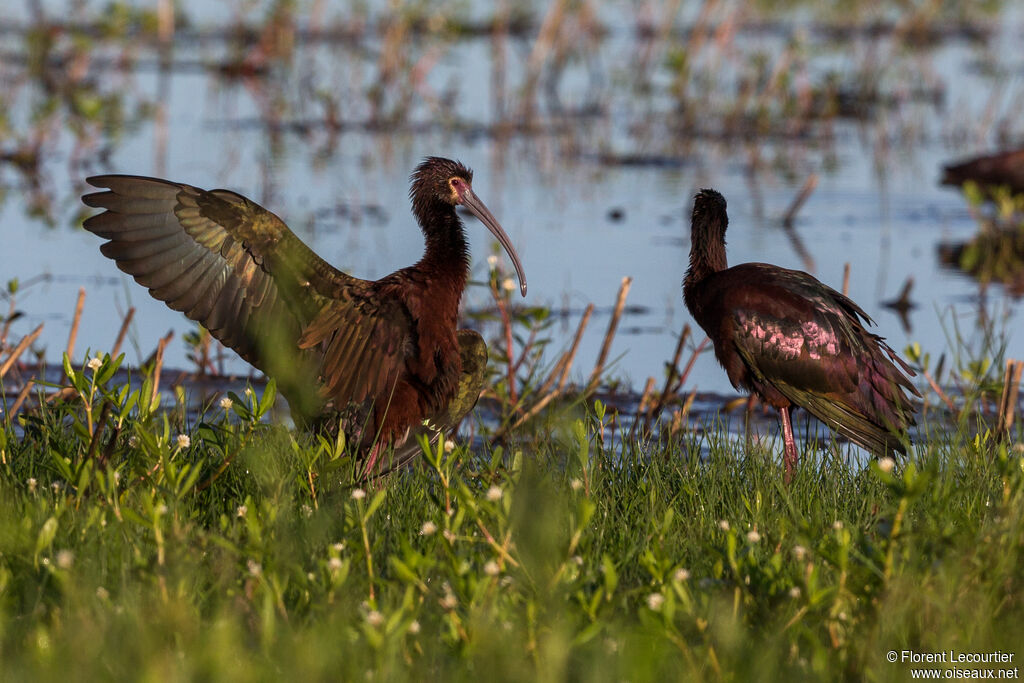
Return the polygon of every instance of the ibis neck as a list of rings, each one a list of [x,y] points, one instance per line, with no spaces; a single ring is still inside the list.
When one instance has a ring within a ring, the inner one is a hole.
[[[426,215],[417,215],[425,237],[426,247],[424,256],[419,264],[433,277],[448,284],[455,292],[458,300],[467,283],[469,271],[469,252],[463,225],[453,206],[437,202]]]
[[[727,269],[727,263],[724,236],[720,235],[713,237],[706,234],[694,233],[692,237],[692,242],[689,265],[684,282],[684,288],[696,284],[712,274]]]

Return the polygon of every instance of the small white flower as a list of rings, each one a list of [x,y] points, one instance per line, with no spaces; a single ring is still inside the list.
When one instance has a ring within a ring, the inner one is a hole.
[[[342,569],[343,565],[343,561],[337,557],[332,557],[328,559],[327,565],[328,569],[332,572],[336,572]]]
[[[408,630],[408,634],[415,635],[419,633],[421,629],[421,626],[418,620],[413,620],[409,625]]]
[[[890,457],[883,457],[878,460],[878,466],[881,471],[885,473],[890,473],[893,469],[895,465],[894,459]]]
[[[343,542],[336,542],[331,546],[334,551],[339,552],[339,553],[343,551],[345,547],[345,543]]]
[[[807,549],[801,545],[795,545],[792,550],[795,558],[799,561],[803,560],[807,553]]]
[[[247,387],[244,391],[245,395],[249,397],[250,397],[254,396],[254,392],[252,388],[251,387]]]
[[[101,600],[107,600],[109,597],[109,593],[104,587],[100,586],[101,587],[97,587],[96,592],[97,597]]]
[[[577,492],[583,488],[583,482],[577,478],[573,478],[570,482],[570,487],[572,490]]]
[[[728,531],[730,528],[730,524],[728,520],[723,519],[718,522],[718,525],[720,529],[724,531]]]
[[[99,357],[94,357],[87,362],[87,367],[95,372],[97,370],[102,366],[102,359]]]
[[[665,597],[660,593],[652,593],[647,596],[646,602],[649,608],[653,611],[660,611],[665,601]]]
[[[30,492],[35,492],[38,484],[37,480],[33,477],[27,478],[27,483]]]
[[[500,568],[497,562],[493,560],[489,560],[484,566],[483,569],[484,573],[490,576],[497,576],[500,572]]]
[[[451,592],[446,592],[439,602],[442,608],[448,610],[452,610],[458,605],[458,601],[455,595]]]
[[[375,610],[371,610],[366,616],[366,620],[370,625],[374,627],[378,627],[384,623],[385,619],[383,615],[379,611]]]
[[[575,555],[572,557],[572,561],[578,566],[582,566],[584,562],[583,557],[579,555]]]
[[[169,510],[168,506],[165,504],[160,504],[157,508],[156,510],[158,514],[162,516],[163,515],[167,514]]]
[[[849,618],[845,612],[841,612],[839,613],[838,613],[837,617],[839,621],[845,621]]]
[[[512,278],[506,278],[501,283],[502,287],[505,291],[510,292],[516,289],[516,285]]]
[[[433,521],[427,520],[422,525],[420,531],[420,535],[429,536],[433,534],[437,531],[437,526]]]
[[[303,504],[300,509],[303,516],[307,518],[311,517],[313,513],[313,510],[311,506],[307,504]]]
[[[492,502],[500,500],[502,496],[502,490],[499,486],[494,485],[487,490],[486,495],[487,500]]]
[[[114,471],[113,476],[114,481],[118,484],[121,480],[121,473],[118,469],[118,471]]]
[[[684,582],[688,580],[691,576],[690,571],[684,568],[680,568],[675,571],[674,576],[674,580],[678,582]]]
[[[69,550],[66,549],[58,551],[56,558],[57,565],[62,569],[70,569],[74,561],[74,553]]]
[[[128,440],[128,444],[130,448],[136,448],[139,443],[139,438],[135,435],[131,435]]]
[[[443,444],[444,452],[449,453],[453,451],[455,447],[455,442],[450,439],[446,439]]]
[[[247,568],[250,574],[257,577],[261,575],[262,571],[261,564],[252,559],[247,560]]]
[[[451,544],[454,544],[456,537],[454,533],[449,529],[445,529],[443,533],[444,538]]]
[[[844,528],[844,524],[841,520],[837,520],[833,522],[832,527],[835,530],[841,530]]]
[[[247,505],[239,505],[236,511],[236,516],[240,518],[244,518],[247,513]]]
[[[52,489],[55,493],[60,491],[63,487],[63,482],[61,481],[54,481],[51,485]]]
[[[757,530],[755,529],[749,531],[746,536],[749,543],[756,543],[761,540],[761,536]]]
[[[362,500],[366,497],[366,491],[360,488],[355,488],[351,493],[351,497],[357,501]]]
[[[227,397],[220,398],[219,405],[223,410],[229,410],[233,407],[233,402],[231,398]]]
[[[789,596],[794,599],[800,598],[802,592],[800,587],[794,586],[789,591]]]
[[[191,442],[190,437],[185,434],[179,434],[176,439],[176,443],[178,448],[182,449],[186,449],[190,446]]]
[[[497,255],[492,254],[487,257],[487,263],[490,270],[494,270],[497,266],[499,260]]]

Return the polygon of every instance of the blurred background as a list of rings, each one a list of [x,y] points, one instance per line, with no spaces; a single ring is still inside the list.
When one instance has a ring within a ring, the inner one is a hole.
[[[581,377],[595,363],[623,276],[634,278],[611,353],[611,375],[638,392],[650,375],[660,380],[688,321],[679,287],[689,259],[689,209],[696,189],[715,187],[729,200],[729,262],[763,261],[806,270],[839,290],[849,267],[849,293],[879,324],[875,330],[901,351],[915,342],[933,358],[969,349],[1001,371],[1000,356],[1024,357],[1019,297],[1024,290],[1023,206],[1013,190],[1013,170],[1024,175],[1024,155],[1006,154],[1024,144],[1024,5],[1007,2],[873,2],[585,1],[523,2],[344,0],[160,0],[125,2],[78,0],[7,0],[0,12],[0,281],[17,281],[17,294],[0,305],[12,341],[44,324],[32,348],[47,362],[60,363],[81,287],[87,290],[75,353],[110,348],[127,309],[137,308],[124,350],[132,364],[146,358],[169,329],[178,331],[164,360],[171,368],[188,366],[194,325],[152,298],[99,253],[99,240],[81,229],[87,175],[112,172],[160,176],[208,188],[232,188],[276,212],[322,257],[356,276],[375,279],[418,260],[423,246],[407,200],[409,172],[427,154],[458,158],[476,170],[474,187],[511,235],[528,273],[529,298],[509,303],[529,308],[548,363],[568,347],[587,304],[597,306],[575,361]],[[475,285],[466,294],[467,324],[497,335],[487,259],[497,245],[469,218]],[[708,352],[696,360],[687,386],[732,395],[726,378]],[[1001,151],[984,174],[975,165],[943,173],[946,165]],[[219,367],[244,374],[248,367],[229,352]],[[691,352],[704,335],[695,334],[685,344]]]

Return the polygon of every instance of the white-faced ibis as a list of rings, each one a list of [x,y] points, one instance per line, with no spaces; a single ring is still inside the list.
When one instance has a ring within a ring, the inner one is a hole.
[[[474,406],[484,380],[487,352],[479,333],[457,329],[458,306],[469,275],[468,245],[456,206],[464,206],[490,230],[511,257],[524,297],[527,285],[517,253],[499,223],[472,189],[472,171],[457,161],[433,157],[425,159],[412,174],[410,195],[413,211],[425,237],[426,251],[420,262],[375,281],[363,280],[337,270],[314,253],[276,215],[239,194],[223,189],[209,191],[184,184],[139,176],[110,175],[87,178],[92,186],[110,190],[83,196],[86,205],[107,210],[84,221],[84,228],[107,240],[100,250],[155,297],[208,329],[212,335],[278,383],[299,425],[317,426],[339,420],[365,454],[365,471],[369,473],[388,444],[396,449],[392,467],[416,454],[415,435],[428,430],[435,439],[454,425]]]
[[[944,167],[942,183],[946,185],[962,185],[969,181],[973,181],[990,193],[994,189],[1000,187],[1008,187],[1013,194],[1024,193],[1024,147],[985,155],[959,161]]]
[[[683,285],[685,305],[714,343],[715,354],[735,388],[743,387],[779,410],[784,438],[786,476],[788,481],[798,458],[790,417],[790,406],[801,406],[834,430],[878,456],[905,450],[907,428],[914,423],[914,406],[904,392],[919,395],[904,373],[915,374],[879,336],[867,332],[860,321],[873,322],[855,302],[804,272],[762,263],[747,263],[727,268],[725,237],[728,220],[725,199],[717,191],[705,189],[696,196],[692,216],[690,264]]]

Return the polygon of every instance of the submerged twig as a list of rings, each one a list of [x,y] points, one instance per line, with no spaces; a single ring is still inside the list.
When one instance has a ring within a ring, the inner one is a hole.
[[[783,224],[789,228],[793,227],[796,215],[818,184],[818,177],[816,173],[811,173],[808,177],[798,193],[783,216]]]

